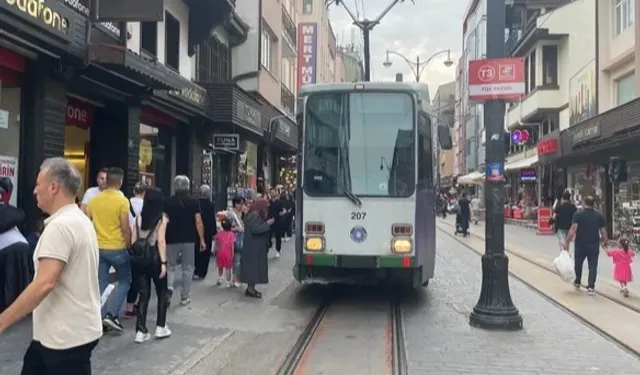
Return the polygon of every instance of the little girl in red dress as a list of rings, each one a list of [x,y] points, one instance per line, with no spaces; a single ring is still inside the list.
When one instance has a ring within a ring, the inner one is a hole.
[[[232,285],[233,275],[234,244],[236,235],[232,230],[232,223],[226,218],[221,221],[221,226],[223,230],[217,233],[214,238],[214,252],[216,255],[216,262],[218,269],[219,278],[217,284],[222,287],[228,287]]]
[[[633,277],[631,265],[636,252],[629,247],[629,240],[623,237],[619,241],[621,248],[606,250],[608,256],[611,257],[614,263],[614,278],[620,285],[620,291],[624,297],[628,297],[629,293],[626,285],[633,280]]]

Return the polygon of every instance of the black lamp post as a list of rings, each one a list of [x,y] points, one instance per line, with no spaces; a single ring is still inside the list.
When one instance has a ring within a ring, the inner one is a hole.
[[[485,244],[485,253],[482,257],[482,285],[479,299],[470,316],[470,325],[479,328],[501,330],[520,330],[523,326],[523,320],[510,295],[508,267],[508,258],[505,253],[503,202],[505,194],[504,181],[485,180],[485,205],[486,209]],[[504,124],[505,102],[501,100],[490,100],[484,103],[484,120],[486,131],[486,165],[504,165],[505,159]],[[505,0],[487,0],[487,33],[486,54],[488,59],[505,57]]]

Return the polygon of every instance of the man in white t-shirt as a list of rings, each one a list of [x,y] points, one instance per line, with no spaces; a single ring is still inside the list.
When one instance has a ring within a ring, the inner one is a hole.
[[[82,211],[86,213],[86,208],[90,200],[101,192],[107,188],[107,176],[108,168],[103,168],[98,172],[96,180],[97,186],[89,188],[85,191],[85,193],[81,202],[81,206]]]
[[[51,216],[45,220],[45,228],[39,240],[34,253],[35,278],[18,299],[0,315],[0,334],[31,312],[33,321],[33,339],[25,354],[21,375],[91,374],[91,354],[102,334],[100,297],[98,281],[98,265],[99,253],[96,235],[91,220],[75,205],[75,198],[81,183],[81,177],[77,169],[64,158],[46,159],[41,167],[34,192],[40,209]]]

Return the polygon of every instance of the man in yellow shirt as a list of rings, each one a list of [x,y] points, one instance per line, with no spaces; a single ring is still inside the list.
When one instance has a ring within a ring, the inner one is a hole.
[[[107,188],[90,200],[87,206],[87,214],[92,220],[96,234],[100,251],[99,262],[99,277],[100,293],[103,294],[109,283],[109,271],[111,267],[115,268],[117,285],[103,309],[103,325],[118,331],[123,330],[119,320],[119,315],[131,283],[131,268],[129,255],[127,250],[131,243],[131,228],[129,224],[130,201],[119,191],[123,183],[124,171],[119,168],[109,168],[107,174]]]

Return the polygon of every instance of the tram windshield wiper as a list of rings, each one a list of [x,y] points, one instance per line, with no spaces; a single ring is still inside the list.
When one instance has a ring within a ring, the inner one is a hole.
[[[325,176],[326,176],[341,189],[344,193],[346,197],[359,207],[361,207],[362,203],[358,196],[353,193],[350,189],[337,178],[330,174],[329,174],[324,165],[322,165],[321,168]]]

